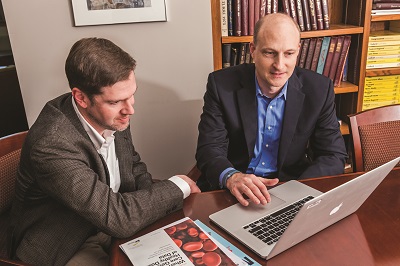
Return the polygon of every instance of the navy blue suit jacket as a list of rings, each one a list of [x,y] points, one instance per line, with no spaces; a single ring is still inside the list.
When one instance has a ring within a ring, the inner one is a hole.
[[[278,176],[281,181],[339,174],[343,173],[347,154],[337,118],[335,106],[335,96],[332,81],[328,78],[314,72],[296,67],[288,82],[287,96],[278,156]],[[196,155],[197,165],[203,174],[197,183],[202,190],[219,189],[219,176],[225,168],[232,167],[245,172],[253,156],[257,133],[257,108],[254,64],[243,64],[238,66],[222,69],[211,73],[208,78],[207,90],[204,96],[204,105],[199,126],[199,135]],[[310,150],[313,156],[308,155]]]

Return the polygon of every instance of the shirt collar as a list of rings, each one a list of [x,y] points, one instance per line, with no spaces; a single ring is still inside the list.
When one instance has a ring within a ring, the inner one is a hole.
[[[282,89],[279,93],[275,98],[278,98],[283,96],[284,100],[286,100],[286,96],[287,92],[288,81],[286,81]],[[260,87],[258,83],[257,77],[255,75],[256,91],[257,95],[262,97],[266,97],[269,98],[269,97],[263,94]]]
[[[80,112],[75,102],[74,97],[72,97],[72,104],[75,111],[79,119],[88,135],[98,151],[102,146],[104,142],[108,144],[114,140],[114,135],[115,131],[109,130],[106,129],[103,134],[103,136],[98,133],[86,120]]]

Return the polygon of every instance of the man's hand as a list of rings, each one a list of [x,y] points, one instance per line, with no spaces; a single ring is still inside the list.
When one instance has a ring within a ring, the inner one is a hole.
[[[244,207],[249,204],[247,200],[243,197],[243,194],[247,195],[250,200],[257,204],[262,204],[264,205],[271,201],[271,198],[266,186],[271,186],[275,185],[280,181],[276,178],[272,179],[268,179],[256,176],[252,174],[234,173],[227,181],[226,186],[230,191]]]
[[[193,193],[200,193],[201,191],[194,181],[187,176],[185,175],[175,175],[178,177],[182,179],[187,183],[188,183],[189,186],[191,191],[191,195]]]

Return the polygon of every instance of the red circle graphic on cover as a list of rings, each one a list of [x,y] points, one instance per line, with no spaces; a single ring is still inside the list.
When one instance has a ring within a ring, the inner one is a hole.
[[[179,224],[169,227],[164,229],[174,242],[183,252],[188,258],[195,266],[235,266],[236,264],[204,233],[192,220],[188,219]]]

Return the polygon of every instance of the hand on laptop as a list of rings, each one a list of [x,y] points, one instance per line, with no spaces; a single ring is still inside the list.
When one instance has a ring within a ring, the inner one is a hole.
[[[252,201],[257,204],[262,204],[264,205],[271,201],[271,198],[266,186],[271,186],[275,185],[280,181],[276,178],[272,179],[268,179],[256,176],[252,174],[236,173],[230,177],[227,181],[226,186],[230,191],[244,207],[249,204],[247,200],[243,197],[243,193]]]

